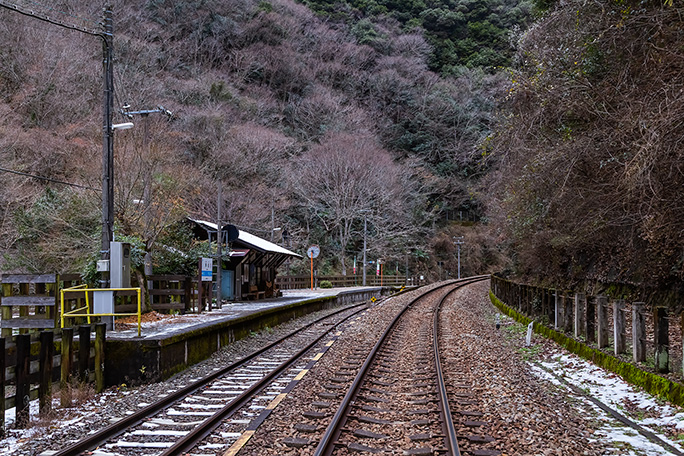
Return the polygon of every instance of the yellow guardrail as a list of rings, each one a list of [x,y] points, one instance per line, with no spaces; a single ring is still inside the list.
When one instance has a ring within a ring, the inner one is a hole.
[[[68,288],[61,289],[61,328],[65,327],[65,318],[87,317],[89,325],[91,322],[91,317],[114,316],[112,317],[133,316],[137,315],[138,319],[138,336],[141,336],[141,288],[87,288],[86,284]],[[110,291],[137,291],[137,303],[138,301],[137,313],[90,313],[91,307],[89,297],[91,291],[95,292]],[[85,292],[85,298],[86,306],[75,309],[65,313],[65,293],[69,292]],[[78,313],[84,310],[86,310],[86,313]]]

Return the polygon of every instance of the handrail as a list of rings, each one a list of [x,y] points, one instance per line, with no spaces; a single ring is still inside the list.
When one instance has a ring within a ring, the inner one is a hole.
[[[68,317],[72,318],[81,317],[86,317],[89,324],[91,323],[91,316],[97,316],[101,317],[106,316],[118,317],[125,316],[133,316],[137,315],[138,319],[138,337],[141,337],[141,288],[87,288],[87,285],[84,284],[68,288],[65,288],[60,291],[61,303],[61,328],[65,328],[65,319]],[[91,313],[88,295],[89,291],[110,291],[114,292],[119,291],[137,291],[137,298],[138,304],[137,313]],[[85,296],[86,306],[75,309],[65,313],[65,292],[84,292]],[[87,313],[78,313],[86,308]]]

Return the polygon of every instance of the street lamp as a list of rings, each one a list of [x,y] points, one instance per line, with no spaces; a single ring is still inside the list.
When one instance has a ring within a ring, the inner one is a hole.
[[[367,214],[371,210],[365,209],[360,211],[360,212],[364,214],[364,226],[363,249],[363,265],[362,272],[363,270],[362,277],[362,286],[366,286],[366,270],[367,262],[366,257],[367,243],[366,239],[367,231]]]

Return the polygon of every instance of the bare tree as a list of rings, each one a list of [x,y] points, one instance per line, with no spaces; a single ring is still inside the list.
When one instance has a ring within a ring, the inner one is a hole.
[[[324,137],[321,144],[310,149],[299,158],[293,166],[291,175],[294,192],[306,203],[309,210],[324,226],[326,230],[336,235],[340,248],[337,253],[342,269],[342,274],[346,276],[345,250],[356,233],[354,229],[366,214],[377,221],[376,225],[381,237],[393,230],[406,221],[393,216],[399,214],[405,215],[408,189],[404,184],[402,167],[395,163],[389,153],[380,147],[371,135],[367,133],[352,134],[346,133],[333,133]]]

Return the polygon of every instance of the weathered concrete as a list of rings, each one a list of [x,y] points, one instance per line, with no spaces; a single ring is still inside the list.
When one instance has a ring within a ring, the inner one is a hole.
[[[313,312],[368,300],[374,297],[378,297],[384,292],[389,293],[392,289],[376,287],[341,292],[336,295],[303,300],[254,312],[246,315],[218,318],[209,322],[200,323],[162,335],[151,337],[135,337],[127,339],[108,338],[106,346],[105,367],[105,381],[108,386],[122,384],[155,382],[168,378],[192,365],[205,359],[225,345],[248,336],[252,333],[267,328],[271,328],[290,320]]]

